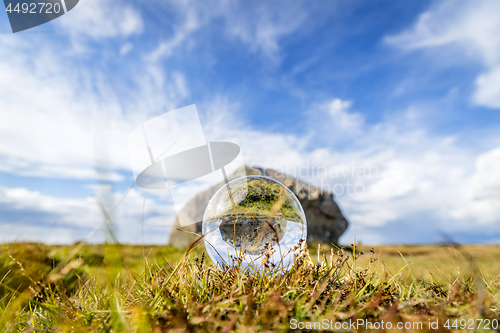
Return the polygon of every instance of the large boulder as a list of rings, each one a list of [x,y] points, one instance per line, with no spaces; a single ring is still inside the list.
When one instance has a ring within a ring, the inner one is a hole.
[[[245,175],[260,175],[269,177],[282,183],[290,189],[297,197],[301,203],[307,219],[308,231],[307,242],[337,243],[339,238],[347,228],[348,223],[338,206],[334,201],[332,193],[325,192],[314,186],[274,170],[257,168],[246,167],[245,170],[239,170],[227,177],[229,181]],[[220,183],[198,194],[188,202],[179,214],[182,218],[193,222],[194,223],[181,228],[178,217],[176,218],[169,237],[169,243],[178,248],[186,248],[199,237],[196,234],[201,235],[202,224],[200,219],[209,200],[224,184]]]

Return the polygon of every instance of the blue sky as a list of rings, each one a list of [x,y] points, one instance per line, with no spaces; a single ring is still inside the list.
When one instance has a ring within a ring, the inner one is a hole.
[[[143,122],[165,112],[196,103],[207,139],[237,142],[241,147],[246,163],[283,170],[326,189],[335,189],[336,199],[351,225],[340,241],[351,244],[354,234],[363,243],[434,243],[447,235],[461,242],[500,243],[500,22],[498,1],[258,1],[153,1],[143,2],[82,0],[74,10],[54,21],[20,34],[11,34],[6,13],[0,14],[0,117],[0,228],[0,241],[30,240],[64,244],[84,238],[102,220],[98,199],[111,209],[133,181],[127,144],[130,132]],[[145,204],[144,242],[164,244],[176,213],[168,193],[150,195]],[[135,187],[112,217],[120,242],[141,243],[144,191]],[[105,232],[98,232],[91,241],[103,241]],[[358,192],[349,194],[349,187],[357,186]],[[317,168],[328,171],[318,175]]]

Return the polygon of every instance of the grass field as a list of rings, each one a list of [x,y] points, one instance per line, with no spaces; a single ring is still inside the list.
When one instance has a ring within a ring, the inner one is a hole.
[[[188,253],[166,246],[90,245],[52,246],[24,243],[0,244],[0,326],[6,332],[109,332],[218,331],[223,332],[284,331],[291,330],[364,331],[374,329],[403,332],[460,330],[464,326],[471,331],[489,331],[500,319],[500,246],[386,246],[373,248],[364,246],[342,249],[324,245],[311,244],[287,274],[267,273],[249,276],[237,268],[218,270],[203,253],[203,246],[196,247]]]

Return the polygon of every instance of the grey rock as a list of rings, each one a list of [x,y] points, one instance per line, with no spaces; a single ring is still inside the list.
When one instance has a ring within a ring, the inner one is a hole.
[[[290,189],[298,198],[305,212],[307,223],[308,242],[337,243],[339,238],[347,228],[348,223],[337,204],[335,202],[332,193],[323,191],[314,186],[274,170],[257,168],[246,167],[245,170],[239,170],[227,177],[229,181],[245,175],[260,175],[269,177],[282,183]],[[178,217],[174,222],[169,239],[169,244],[179,248],[185,248],[192,244],[201,235],[202,225],[201,220],[206,206],[212,197],[223,184],[223,183],[214,186],[198,194],[189,201],[179,214],[183,214],[183,218],[188,218],[190,221],[197,222],[181,228]]]

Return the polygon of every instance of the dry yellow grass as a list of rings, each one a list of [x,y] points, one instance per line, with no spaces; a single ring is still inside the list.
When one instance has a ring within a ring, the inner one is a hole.
[[[465,277],[477,275],[487,281],[496,283],[500,277],[500,245],[400,245],[368,246],[358,245],[355,252],[364,254],[358,257],[357,262],[358,267],[365,267],[371,257],[370,249],[374,251],[379,263],[375,264],[381,273],[386,271],[392,275],[401,273],[402,278],[431,280],[442,284],[447,284],[454,281],[458,276]],[[317,262],[317,245],[311,244],[310,251],[313,258]],[[331,246],[320,244],[321,253],[329,253]],[[350,246],[345,250],[351,250]]]
[[[70,260],[65,259],[75,246],[47,246],[36,244],[0,244],[0,286],[0,328],[12,332],[32,331],[83,332],[139,332],[181,330],[206,332],[219,331],[228,332],[287,331],[293,328],[293,321],[308,323],[326,322],[341,325],[363,320],[373,323],[413,324],[423,323],[422,329],[407,329],[408,332],[431,331],[427,323],[439,321],[440,330],[448,331],[444,324],[462,320],[498,322],[500,314],[499,283],[500,266],[499,262],[500,246],[390,246],[376,247],[358,246],[338,251],[327,245],[313,245],[298,260],[290,272],[283,274],[266,273],[250,275],[238,267],[221,270],[215,267],[203,253],[203,247],[199,247],[184,257],[184,253],[167,246],[86,245]],[[363,326],[354,331],[364,331]]]

